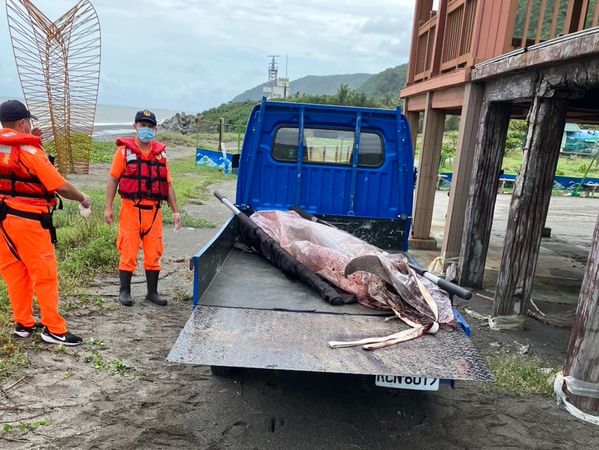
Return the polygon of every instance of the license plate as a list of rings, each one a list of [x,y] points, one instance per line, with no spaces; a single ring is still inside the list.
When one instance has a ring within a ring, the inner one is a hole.
[[[376,386],[401,389],[435,391],[439,390],[439,379],[434,378],[414,377],[395,376],[377,375],[375,381]]]

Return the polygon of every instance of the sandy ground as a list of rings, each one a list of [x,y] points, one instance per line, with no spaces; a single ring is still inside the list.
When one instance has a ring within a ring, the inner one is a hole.
[[[537,396],[522,399],[490,391],[478,383],[460,383],[455,391],[445,387],[433,394],[378,389],[369,378],[246,370],[227,378],[212,377],[209,368],[175,365],[164,360],[191,312],[192,273],[188,270],[188,258],[213,236],[215,229],[186,229],[177,233],[165,227],[165,255],[160,290],[172,299],[167,307],[160,308],[142,300],[146,288],[140,269],[134,278],[133,293],[137,303],[131,308],[121,307],[116,300],[118,285],[116,274],[93,281],[91,301],[65,312],[72,330],[98,342],[62,352],[57,347],[44,345],[35,336],[28,345],[31,365],[24,376],[3,381],[0,385],[0,424],[48,419],[49,424],[27,431],[0,432],[0,448],[75,448],[79,449],[194,448],[224,449],[235,448],[345,449],[416,448],[594,448],[599,440],[599,428],[578,421],[556,406],[553,399]],[[570,330],[552,328],[530,319],[527,331],[515,333],[494,333],[472,318],[473,340],[484,355],[494,354],[500,348],[515,351],[520,344],[530,345],[530,353],[555,366],[562,363]],[[217,222],[225,221],[229,212],[214,200],[202,205],[190,205],[190,213]],[[113,371],[95,369],[93,359],[111,365],[120,360],[130,368],[126,377]],[[79,185],[102,185],[107,167],[98,165],[86,182],[75,180]],[[482,313],[490,312],[491,302],[477,297],[470,306]],[[227,182],[214,187],[234,197],[234,182]]]

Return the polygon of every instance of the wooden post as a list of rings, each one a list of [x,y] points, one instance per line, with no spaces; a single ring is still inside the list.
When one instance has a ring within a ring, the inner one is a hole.
[[[219,143],[218,150],[221,151],[222,151],[223,147],[223,143],[224,139],[223,140],[224,130],[224,118],[219,118]]]
[[[546,210],[550,201],[555,169],[564,128],[567,105],[564,99],[535,97],[529,112],[528,121],[529,125],[520,173],[516,181],[512,198],[495,296],[493,316],[501,316],[526,315],[537,262]]]
[[[580,293],[575,321],[572,330],[564,368],[564,375],[573,377],[578,380],[590,383],[599,384],[599,339],[599,217],[595,229]],[[585,412],[595,414],[599,413],[599,398],[594,398],[571,395],[570,402]]]
[[[456,155],[450,192],[448,210],[446,220],[441,254],[444,260],[458,256],[460,251],[469,189],[472,175],[472,166],[482,104],[484,89],[481,85],[469,83],[465,86],[464,99],[460,121]]]
[[[417,55],[418,33],[421,22],[426,21],[431,10],[433,2],[432,0],[416,0],[413,21],[411,43],[410,54],[408,66],[406,85],[409,85],[413,83],[415,74],[417,59]]]
[[[445,115],[443,111],[432,108],[432,92],[427,93],[427,106],[424,117],[423,140],[423,147],[420,157],[417,178],[417,184],[414,211],[414,222],[412,234],[414,239],[419,240],[431,240],[430,233],[432,218],[435,192],[437,184],[441,148],[444,129]]]
[[[448,0],[439,0],[437,19],[437,24],[435,28],[435,34],[433,44],[433,49],[431,59],[431,78],[439,74],[442,54],[445,37],[445,25],[447,14],[447,8]]]
[[[418,129],[420,114],[419,112],[406,111],[405,116],[407,120],[410,130],[413,154],[415,154],[417,138],[418,133]]]
[[[472,175],[467,206],[458,267],[458,280],[461,285],[477,288],[482,287],[483,276],[490,235],[497,192],[499,173],[501,167],[507,133],[512,107],[511,103],[504,103],[484,101],[482,105],[472,171]]]

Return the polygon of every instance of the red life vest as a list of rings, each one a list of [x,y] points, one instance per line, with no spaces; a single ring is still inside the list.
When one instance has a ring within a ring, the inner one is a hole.
[[[169,192],[169,185],[167,175],[167,160],[165,150],[166,146],[158,142],[153,142],[151,149],[147,158],[143,158],[142,152],[139,148],[135,139],[129,138],[123,138],[116,141],[117,144],[123,152],[126,162],[125,169],[119,180],[119,194],[124,198],[135,200],[147,199],[159,201],[168,200]]]
[[[0,134],[0,200],[9,197],[30,205],[54,207],[56,203],[56,196],[54,192],[49,192],[38,178],[30,173],[29,169],[21,162],[20,155],[24,152],[34,153],[39,151],[45,153],[42,147],[40,138],[29,134],[22,133],[9,129],[1,129]]]

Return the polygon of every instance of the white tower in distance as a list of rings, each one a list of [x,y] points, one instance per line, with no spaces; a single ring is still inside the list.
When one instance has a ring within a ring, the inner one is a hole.
[[[286,77],[282,78],[278,77],[278,65],[277,58],[281,57],[278,55],[269,55],[270,61],[268,67],[268,83],[263,88],[263,95],[270,99],[286,99],[290,94],[290,83],[286,72]]]

